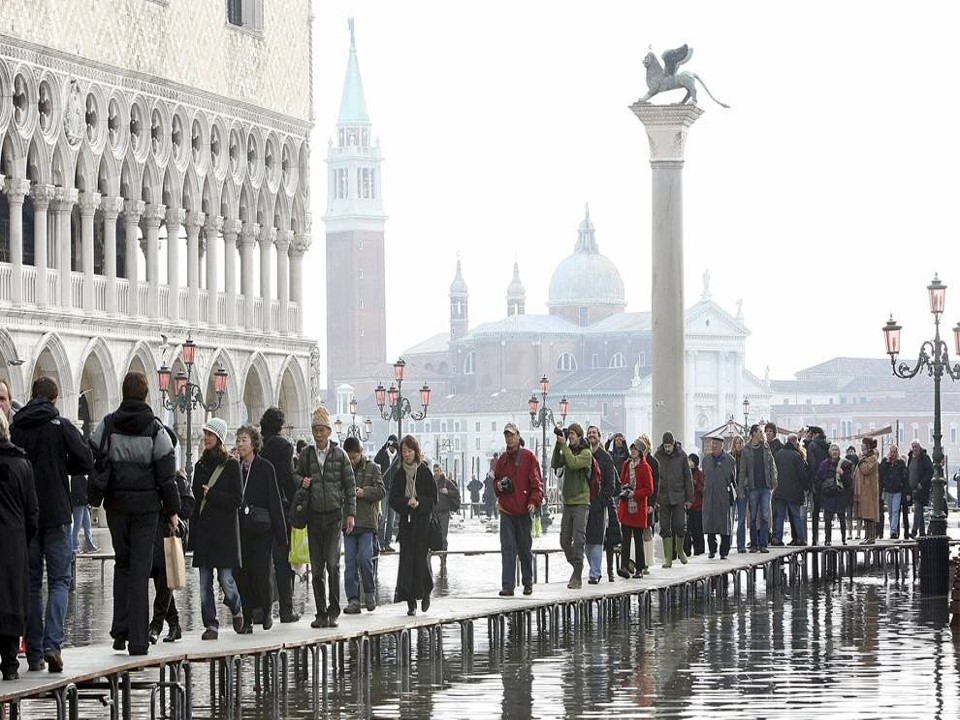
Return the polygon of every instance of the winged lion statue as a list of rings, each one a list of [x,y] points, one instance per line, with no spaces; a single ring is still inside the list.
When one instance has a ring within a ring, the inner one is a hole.
[[[697,92],[695,82],[699,82],[713,101],[727,109],[728,105],[716,99],[699,76],[691,72],[678,72],[679,66],[689,61],[693,53],[693,48],[685,44],[678,48],[667,50],[662,53],[663,67],[652,51],[648,52],[642,61],[646,69],[646,80],[649,92],[639,101],[645,103],[661,92],[682,88],[686,90],[686,94],[679,104],[689,103],[697,104]]]

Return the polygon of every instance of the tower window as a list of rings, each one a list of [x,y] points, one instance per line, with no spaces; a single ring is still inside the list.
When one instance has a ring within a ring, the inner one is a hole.
[[[244,28],[262,33],[264,21],[263,0],[227,0],[227,20],[230,25]]]

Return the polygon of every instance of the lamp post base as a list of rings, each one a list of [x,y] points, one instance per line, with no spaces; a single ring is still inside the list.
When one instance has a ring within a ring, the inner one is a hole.
[[[943,534],[934,535],[934,528],[931,523],[930,530],[931,534],[918,539],[918,548],[920,556],[920,566],[919,570],[921,595],[926,596],[944,596],[948,595],[949,579],[949,539],[945,533],[945,527]]]

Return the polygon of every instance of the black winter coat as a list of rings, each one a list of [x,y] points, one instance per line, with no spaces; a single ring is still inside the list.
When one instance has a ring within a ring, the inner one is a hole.
[[[892,463],[886,457],[880,462],[878,470],[880,485],[883,492],[894,493],[910,493],[907,465],[902,458],[898,458],[896,462]]]
[[[88,505],[88,480],[86,475],[73,475],[70,479],[70,495],[72,506],[83,506]]]
[[[238,568],[242,566],[239,523],[239,512],[242,495],[242,483],[239,463],[233,458],[228,459],[214,487],[204,496],[202,486],[207,485],[218,464],[219,457],[206,451],[196,463],[193,479],[193,492],[196,503],[190,526],[190,547],[194,550],[193,567],[224,568]]]
[[[818,437],[810,441],[806,446],[808,467],[811,469],[812,476],[817,476],[820,468],[824,461],[828,459],[829,455],[829,445],[825,439]],[[814,496],[819,496],[820,492],[820,482],[812,482],[812,488]],[[818,480],[818,476],[812,478]]]
[[[593,454],[599,466],[601,478],[601,487],[598,496],[591,499],[588,513],[585,544],[603,544],[610,516],[609,508],[613,505],[613,498],[619,495],[619,476],[614,466],[611,455],[599,446]]]
[[[181,524],[180,528],[183,533],[184,549],[189,542],[189,521],[195,510],[195,500],[191,487],[187,482],[185,475],[178,473],[175,477],[180,503],[179,519]],[[153,570],[159,571],[165,568],[164,538],[170,536],[169,524],[161,510],[154,542],[154,549]]]
[[[10,427],[11,443],[25,450],[32,466],[37,497],[40,504],[39,529],[43,529],[72,523],[72,504],[70,498],[69,476],[90,473],[93,469],[93,452],[77,429],[69,420],[61,417],[55,405],[46,399],[34,399],[14,414]]]
[[[271,519],[271,533],[274,540],[280,547],[287,547],[285,515],[282,505],[273,465],[257,454],[250,466],[249,474],[245,473],[242,463],[240,468],[242,481],[242,495],[241,514],[246,506],[253,506],[267,509]],[[270,537],[251,532],[241,515],[241,534],[244,544],[252,542],[268,542]]]
[[[32,468],[25,452],[6,441],[0,444],[0,535],[3,539],[3,551],[0,556],[0,635],[16,638],[24,635],[28,616],[29,598],[28,545],[38,531],[39,512]]]
[[[777,452],[774,459],[777,468],[778,484],[773,494],[774,499],[778,499],[791,504],[801,504],[804,499],[804,494],[810,486],[811,474],[809,468],[800,451],[788,443]]]
[[[259,455],[263,460],[267,461],[273,466],[276,477],[276,482],[281,498],[285,516],[300,484],[294,478],[293,446],[287,439],[280,435],[263,436],[263,448]]]
[[[437,501],[437,487],[432,472],[424,462],[418,467],[415,480],[415,489],[418,506],[411,509],[405,496],[406,486],[405,471],[400,467],[390,491],[389,503],[399,518],[398,540],[400,548],[395,601],[414,600],[429,597],[433,587],[433,580],[429,562],[428,536],[430,519]]]

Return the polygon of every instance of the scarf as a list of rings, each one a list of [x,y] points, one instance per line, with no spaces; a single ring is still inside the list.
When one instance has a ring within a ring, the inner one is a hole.
[[[405,462],[401,462],[405,473],[406,480],[405,495],[406,498],[416,498],[416,491],[415,484],[418,467],[417,463],[409,464]]]
[[[634,459],[631,455],[629,462],[629,476],[630,478],[629,485],[631,489],[635,489],[636,485],[636,469],[640,464],[641,459]]]

